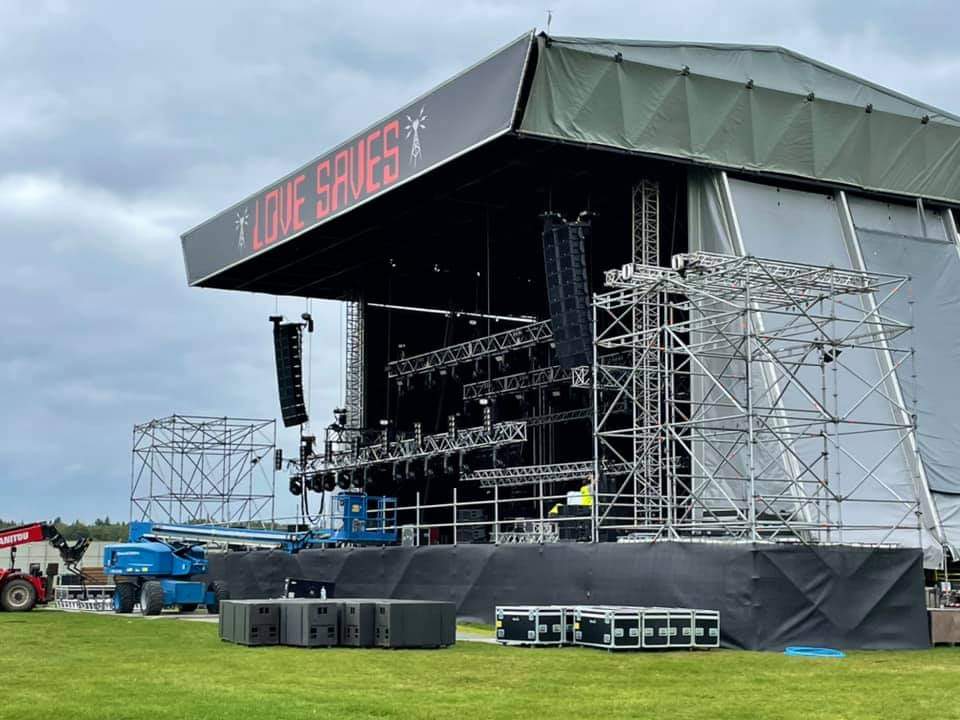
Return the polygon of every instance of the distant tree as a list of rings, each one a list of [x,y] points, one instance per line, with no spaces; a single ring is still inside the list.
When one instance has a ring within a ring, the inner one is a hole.
[[[128,537],[128,524],[121,522],[114,523],[110,521],[109,517],[102,519],[96,518],[92,524],[86,524],[78,520],[68,524],[58,516],[53,523],[59,532],[68,540],[75,540],[80,537],[85,537],[92,540],[123,541]],[[0,530],[24,524],[23,522],[0,519]]]

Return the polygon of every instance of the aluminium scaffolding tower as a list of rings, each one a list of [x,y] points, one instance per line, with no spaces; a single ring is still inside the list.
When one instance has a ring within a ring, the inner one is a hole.
[[[752,258],[696,253],[674,257],[674,269],[636,263],[606,273],[608,292],[595,296],[595,377],[597,462],[621,462],[641,473],[661,472],[661,484],[647,483],[631,494],[628,481],[597,503],[596,525],[649,538],[716,537],[751,540],[893,544],[921,533],[916,488],[895,481],[912,472],[905,456],[915,444],[915,410],[889,388],[911,372],[910,326],[884,313],[889,299],[906,288],[907,278]],[[632,509],[633,523],[621,510]],[[654,461],[643,456],[655,448]],[[678,458],[657,466],[663,458]]]
[[[275,467],[273,456],[276,443],[276,422],[273,420],[175,415],[136,425],[133,430],[130,512],[131,519],[178,523],[231,523],[275,520]]]

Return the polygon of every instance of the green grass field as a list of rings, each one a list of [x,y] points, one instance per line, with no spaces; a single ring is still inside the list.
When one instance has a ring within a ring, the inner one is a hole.
[[[460,642],[455,648],[431,651],[267,648],[247,648],[219,642],[216,624],[39,611],[28,614],[0,614],[0,676],[4,692],[0,718],[24,718],[51,713],[69,720],[139,718],[152,720],[310,718],[452,718],[467,720],[490,718],[650,718],[711,720],[721,718],[831,719],[955,717],[960,679],[960,648],[905,652],[857,652],[842,660],[791,659],[780,654],[726,651],[616,654],[580,648],[507,648],[489,644]]]

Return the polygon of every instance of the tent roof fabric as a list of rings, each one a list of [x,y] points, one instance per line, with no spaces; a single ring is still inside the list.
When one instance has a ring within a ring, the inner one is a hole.
[[[527,134],[681,159],[710,166],[798,177],[885,193],[960,204],[960,117],[780,47],[547,37],[538,37],[539,57],[519,132]]]

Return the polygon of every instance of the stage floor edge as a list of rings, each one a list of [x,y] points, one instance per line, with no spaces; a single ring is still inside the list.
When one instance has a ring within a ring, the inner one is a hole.
[[[449,545],[312,550],[290,555],[276,550],[211,554],[209,577],[227,581],[234,599],[280,596],[286,576],[336,582],[337,597],[377,597],[446,600],[456,603],[459,618],[492,623],[495,605],[558,604],[612,604],[716,609],[721,613],[721,644],[726,647],[757,650],[781,650],[789,645],[819,645],[848,649],[904,649],[929,647],[929,630],[923,590],[922,552],[914,549],[722,543],[718,542],[664,542],[656,543],[563,543],[540,545]]]

